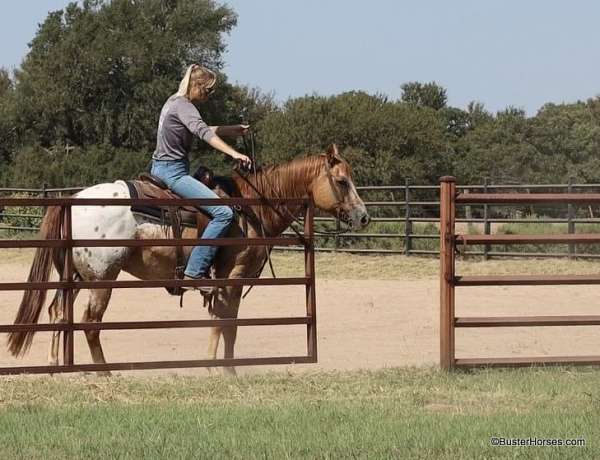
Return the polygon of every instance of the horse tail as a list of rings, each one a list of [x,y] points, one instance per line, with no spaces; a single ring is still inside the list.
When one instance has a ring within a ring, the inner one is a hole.
[[[49,278],[53,260],[56,262],[64,258],[65,249],[41,247],[37,249],[34,258],[28,278],[28,282],[46,282]],[[13,324],[34,324],[38,322],[39,316],[46,299],[47,290],[26,290]],[[63,214],[60,206],[49,207],[41,223],[40,234],[40,239],[60,239]],[[8,349],[13,356],[22,356],[27,352],[31,345],[35,331],[19,331],[9,333],[8,340]]]

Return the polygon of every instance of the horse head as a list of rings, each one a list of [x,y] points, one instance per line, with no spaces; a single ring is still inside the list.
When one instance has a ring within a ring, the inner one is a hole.
[[[347,224],[353,229],[362,229],[368,225],[370,218],[365,205],[358,193],[353,181],[351,167],[341,156],[336,145],[332,144],[324,155],[325,159],[324,166],[313,180],[311,184],[310,189],[316,207],[338,218]]]

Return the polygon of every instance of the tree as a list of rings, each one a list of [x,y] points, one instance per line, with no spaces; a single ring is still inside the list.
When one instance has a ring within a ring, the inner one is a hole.
[[[5,169],[8,162],[10,161],[16,138],[14,114],[15,105],[14,102],[14,86],[9,74],[5,69],[0,69],[0,168]]]
[[[543,161],[538,152],[528,141],[530,136],[530,121],[523,110],[511,107],[503,111],[498,112],[494,120],[483,124],[468,132],[462,141],[454,159],[454,171],[460,183],[482,183],[486,177],[495,183],[511,183],[526,182],[536,175]]]
[[[436,111],[426,107],[415,107],[402,103],[392,102],[382,95],[369,95],[363,92],[348,92],[336,96],[326,97],[315,95],[288,100],[281,109],[267,114],[258,127],[262,161],[269,163],[274,163],[288,159],[300,154],[323,152],[329,144],[335,142],[344,150],[354,169],[357,182],[367,184],[403,183],[405,177],[411,177],[417,182],[435,180],[439,171],[449,162],[443,119]]]
[[[401,85],[402,93],[401,100],[406,103],[418,106],[427,107],[431,108],[435,110],[439,110],[447,106],[447,98],[446,89],[434,82],[426,83],[425,84],[418,82],[409,82]]]
[[[219,6],[212,0],[84,0],[81,5],[72,2],[64,10],[51,13],[41,25],[30,46],[30,51],[17,74],[16,96],[19,109],[18,114],[22,143],[38,143],[47,147],[59,143],[83,146],[100,144],[131,149],[151,149],[155,142],[156,125],[161,106],[169,95],[175,91],[183,70],[189,62],[198,62],[218,71],[222,66],[222,54],[225,48],[222,38],[236,24],[236,16],[227,6]]]
[[[559,181],[566,181],[571,177],[584,182],[597,182],[600,178],[600,106],[600,98],[569,104],[545,104],[531,121],[531,130],[528,142],[532,145],[547,162],[546,170]]]

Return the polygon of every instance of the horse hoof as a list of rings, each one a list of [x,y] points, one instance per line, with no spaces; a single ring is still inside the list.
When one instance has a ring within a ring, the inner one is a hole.
[[[224,367],[223,370],[223,375],[229,377],[237,377],[237,373],[235,368],[233,367]]]

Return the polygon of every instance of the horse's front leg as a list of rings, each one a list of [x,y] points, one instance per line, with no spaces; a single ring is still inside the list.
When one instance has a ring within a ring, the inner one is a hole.
[[[217,352],[220,338],[221,334],[221,327],[211,327],[210,330],[208,345],[207,354],[207,358],[214,361],[217,357]],[[211,314],[211,319],[219,319],[213,314]],[[208,372],[212,373],[213,368],[208,367]]]
[[[207,357],[212,360],[217,359],[217,352],[221,334],[223,335],[224,341],[224,358],[234,358],[234,348],[237,332],[237,326],[231,327],[212,327],[210,332]],[[231,366],[223,367],[224,374],[228,375],[237,376],[235,368]],[[215,315],[211,315],[211,319],[218,319]],[[211,373],[211,368],[208,368],[209,373]]]
[[[237,333],[237,326],[232,326],[223,328],[222,332],[224,341],[224,358],[229,359],[234,359],[234,349]],[[226,375],[235,376],[237,375],[235,367],[231,366],[222,368]]]
[[[241,287],[229,287],[224,289],[220,289],[214,299],[213,308],[211,314],[211,319],[235,319],[238,315],[239,305],[241,294]],[[208,359],[216,359],[220,336],[223,335],[224,343],[224,359],[232,359],[234,356],[234,349],[237,332],[237,326],[228,326],[226,327],[221,326],[211,328],[208,350]],[[235,376],[236,372],[234,366],[225,366],[223,369],[224,374]]]

